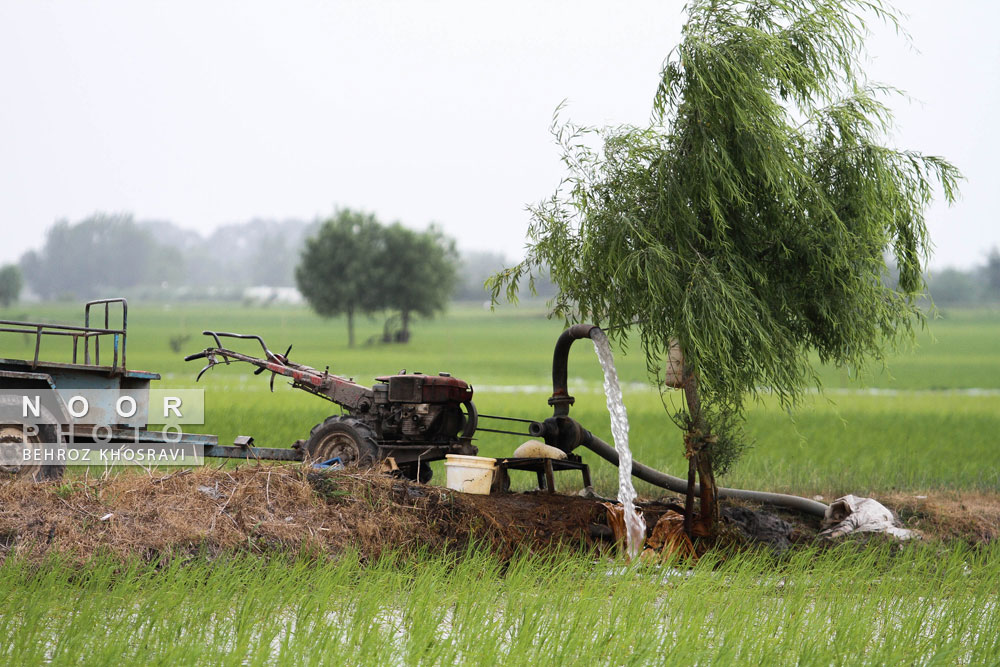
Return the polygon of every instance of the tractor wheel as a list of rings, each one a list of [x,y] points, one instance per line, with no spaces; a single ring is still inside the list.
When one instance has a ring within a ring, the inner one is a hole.
[[[361,421],[353,417],[331,416],[321,423],[314,426],[304,446],[304,461],[313,463],[325,461],[339,457],[342,464],[346,467],[368,468],[374,466],[378,458],[378,449],[373,431]]]
[[[400,466],[400,472],[406,479],[424,484],[428,483],[432,479],[433,471],[429,462],[412,462]]]
[[[58,443],[57,430],[49,413],[43,409],[39,422],[15,423],[0,423],[0,459],[3,463],[0,467],[2,471],[20,478],[42,481],[61,478],[65,468],[65,461],[43,465],[41,462],[22,465],[15,462],[22,459],[24,449],[39,451],[43,449],[42,443]],[[8,409],[4,411],[9,413],[11,408],[20,409],[20,403],[15,395],[0,395],[0,404]],[[36,432],[33,436],[25,430],[28,425],[36,426]]]

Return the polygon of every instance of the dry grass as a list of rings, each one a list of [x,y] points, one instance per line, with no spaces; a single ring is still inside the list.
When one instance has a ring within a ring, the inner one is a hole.
[[[157,476],[122,474],[108,478],[44,484],[16,481],[0,482],[0,558],[13,554],[34,558],[56,551],[82,561],[99,552],[154,559],[185,554],[211,555],[236,550],[254,553],[313,551],[333,553],[349,547],[372,559],[387,550],[401,551],[462,549],[473,539],[490,545],[500,555],[558,544],[585,544],[594,503],[585,499],[561,496],[549,500],[533,494],[519,494],[495,499],[457,494],[445,488],[413,484],[378,474],[345,471],[322,473],[298,466],[262,465],[229,470],[202,469]]]
[[[957,491],[937,491],[924,494],[898,493],[880,495],[879,500],[894,510],[907,527],[916,529],[931,537],[946,540],[961,540],[973,545],[994,541],[1000,533],[1000,494]]]

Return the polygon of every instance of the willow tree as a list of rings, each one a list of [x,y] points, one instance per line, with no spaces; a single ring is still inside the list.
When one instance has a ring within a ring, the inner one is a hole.
[[[553,310],[568,321],[594,320],[622,343],[638,337],[652,375],[659,379],[672,342],[682,353],[686,404],[673,417],[683,429],[691,480],[696,470],[703,486],[698,527],[711,533],[717,518],[714,474],[723,472],[741,450],[743,410],[747,400],[773,393],[785,408],[794,405],[806,386],[820,383],[809,359],[814,351],[823,363],[860,367],[882,358],[886,349],[910,337],[923,319],[919,304],[929,243],[924,213],[939,186],[950,203],[960,174],[944,159],[894,147],[886,140],[893,120],[883,98],[899,91],[865,82],[861,67],[868,20],[900,27],[890,6],[857,0],[695,0],[689,4],[681,41],[664,62],[649,125],[597,129],[556,123],[553,127],[569,173],[553,198],[534,207],[526,260],[492,278],[493,299],[516,297],[520,285],[547,265],[559,290]],[[898,284],[883,280],[889,259],[899,267]]]

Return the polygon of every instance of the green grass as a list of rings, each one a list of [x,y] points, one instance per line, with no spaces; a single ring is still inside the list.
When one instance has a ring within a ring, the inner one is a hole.
[[[762,553],[745,553],[726,559],[711,553],[689,571],[591,561],[572,554],[518,558],[507,566],[479,551],[457,559],[438,556],[404,560],[386,558],[365,566],[349,553],[326,565],[304,560],[238,558],[170,565],[161,571],[147,565],[98,562],[79,572],[50,562],[36,571],[13,559],[0,567],[0,660],[7,664],[117,664],[126,663],[252,665],[274,664],[429,665],[472,664],[550,665],[721,664],[993,664],[1000,655],[1000,618],[995,581],[1000,580],[1000,555],[995,547],[976,552],[961,547],[942,554],[928,547],[858,549],[847,546],[824,552],[803,551],[783,561]]]

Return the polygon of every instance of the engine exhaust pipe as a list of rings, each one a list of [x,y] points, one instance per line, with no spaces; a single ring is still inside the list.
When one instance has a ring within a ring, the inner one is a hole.
[[[552,372],[553,382],[553,392],[547,403],[554,408],[554,416],[542,422],[533,422],[529,427],[529,433],[533,436],[542,438],[549,444],[570,453],[576,446],[584,446],[617,467],[619,463],[618,453],[613,447],[585,429],[569,416],[569,408],[576,400],[568,393],[568,356],[570,348],[575,340],[591,337],[591,332],[599,327],[591,324],[577,324],[564,331],[558,338],[554,352]],[[810,499],[787,494],[717,487],[718,498],[740,499],[789,509],[824,518],[827,505]],[[633,477],[675,493],[686,494],[688,485],[687,480],[667,474],[633,460],[632,469]],[[693,492],[700,495],[700,485],[696,484]]]

